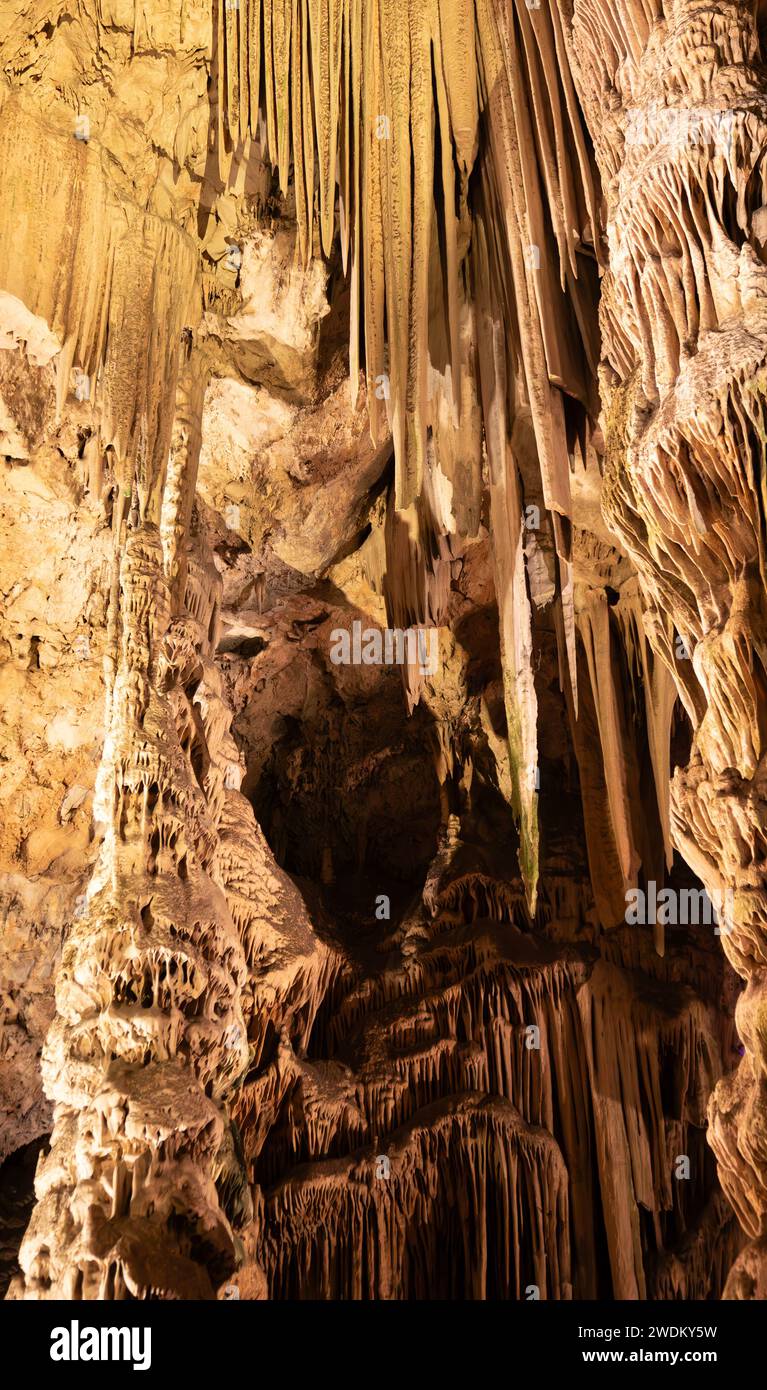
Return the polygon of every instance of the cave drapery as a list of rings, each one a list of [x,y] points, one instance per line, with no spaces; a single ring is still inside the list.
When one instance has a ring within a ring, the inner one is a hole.
[[[767,9],[752,0],[173,0],[156,15],[137,0],[83,0],[74,18],[60,0],[14,3],[0,22],[0,418],[6,463],[2,513],[21,538],[2,573],[8,693],[30,708],[86,608],[58,618],[15,569],[41,518],[58,568],[95,565],[87,609],[90,676],[76,697],[104,707],[91,732],[98,770],[46,838],[31,842],[28,808],[1,847],[9,932],[48,922],[50,967],[42,984],[10,970],[9,1069],[41,1071],[43,1092],[4,1154],[50,1131],[10,1297],[212,1297],[233,1279],[247,1297],[435,1297],[655,1298],[764,1296],[767,1265],[767,1112],[764,1027],[767,683],[765,529],[767,294]],[[359,615],[382,626],[439,630],[439,668],[358,685],[328,658],[331,630]],[[700,885],[721,908],[718,927],[659,920],[629,925],[627,895],[661,883]],[[390,925],[369,907],[392,878],[403,888]],[[342,885],[367,881],[367,926]],[[36,754],[8,722],[21,773]],[[66,786],[66,758],[39,785]],[[266,432],[248,447],[254,413]]]

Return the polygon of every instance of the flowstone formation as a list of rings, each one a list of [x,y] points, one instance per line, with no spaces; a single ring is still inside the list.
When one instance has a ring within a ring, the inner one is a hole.
[[[4,817],[0,841],[0,1274],[11,1298],[759,1298],[765,1296],[762,762],[767,660],[762,651],[765,294],[763,9],[751,0],[180,0],[158,7],[121,0],[12,1],[0,20],[0,528],[0,750]]]
[[[738,998],[736,1021],[746,1052],[736,1071],[722,1080],[711,1099],[709,1132],[724,1189],[752,1241],[734,1268],[726,1290],[733,1298],[763,1295],[767,1192],[765,1185],[763,991],[765,904],[764,847],[765,711],[764,618],[764,387],[767,344],[764,163],[767,93],[762,69],[761,5],[679,1],[661,6],[630,4],[613,6],[608,19],[600,3],[576,3],[572,14],[575,63],[605,189],[610,260],[601,300],[604,354],[602,389],[607,445],[605,515],[637,568],[647,629],[673,676],[693,729],[691,753],[672,781],[671,816],[674,842],[710,892],[729,905],[721,944],[746,986]]]

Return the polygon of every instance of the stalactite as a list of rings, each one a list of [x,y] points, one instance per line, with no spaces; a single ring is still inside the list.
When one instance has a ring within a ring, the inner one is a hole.
[[[492,233],[480,219],[476,225],[475,277],[479,303],[479,362],[490,485],[491,513],[504,675],[504,688],[515,810],[520,828],[520,865],[526,886],[529,911],[535,913],[538,881],[537,746],[537,702],[533,678],[531,614],[524,556],[524,536],[519,475],[510,442],[507,397],[514,394],[507,381],[506,348],[500,304],[492,302],[492,286],[498,279],[498,255],[487,242]]]
[[[46,321],[63,346],[58,358],[58,411],[71,391],[70,370],[75,365],[88,378],[95,399],[103,398],[100,451],[114,450],[119,487],[128,495],[135,486],[142,516],[157,513],[157,497],[149,494],[161,486],[172,426],[177,346],[182,329],[196,322],[197,249],[179,226],[120,201],[105,174],[97,144],[75,139],[73,130],[63,130],[32,115],[11,96],[0,107],[0,164],[14,196],[5,199],[0,218],[0,277],[5,288]]]
[[[593,593],[579,614],[579,628],[584,644],[594,698],[601,746],[604,754],[604,764],[608,801],[623,878],[624,891],[635,884],[640,861],[630,822],[625,764],[611,659],[609,614],[606,596],[602,593]]]
[[[497,303],[485,308],[498,339],[485,371],[485,436],[494,440],[504,422],[489,418],[499,408],[489,375],[501,365],[499,353],[520,368],[536,424],[545,504],[554,512],[569,665],[574,672],[575,648],[567,519],[571,511],[563,391],[595,414],[593,380],[581,360],[596,364],[592,265],[598,242],[594,173],[570,75],[562,59],[563,42],[558,15],[517,3],[504,14],[482,0],[381,5],[378,0],[350,0],[289,6],[269,0],[250,0],[239,7],[231,28],[264,33],[264,93],[268,153],[286,188],[291,155],[296,184],[300,245],[307,251],[314,222],[314,170],[318,168],[317,221],[325,254],[331,252],[338,180],[342,246],[349,253],[353,311],[350,332],[351,382],[356,393],[360,318],[364,320],[367,393],[373,438],[381,437],[380,402],[383,398],[396,452],[394,508],[387,530],[387,607],[395,625],[442,623],[444,571],[456,515],[477,486],[479,451],[461,448],[459,469],[449,463],[455,426],[462,428],[467,406],[463,384],[475,375],[461,327],[469,229],[469,180],[478,152],[480,113],[486,107],[497,212],[509,282],[515,328],[505,343]],[[504,641],[515,811],[521,827],[523,873],[533,911],[537,880],[535,709],[528,638],[513,612],[527,605],[523,553],[517,542],[519,498],[513,478],[505,484],[505,465],[495,464],[495,534],[507,632]],[[453,513],[440,518],[438,496],[446,476],[453,487]],[[505,538],[509,531],[515,559],[508,575]],[[568,145],[577,152],[578,179],[565,154]],[[223,84],[219,100],[233,104],[232,88]],[[443,400],[451,426],[439,426]],[[459,534],[476,531],[477,513]],[[237,113],[234,105],[227,118],[234,132]]]
[[[708,1203],[699,1220],[683,1240],[678,1250],[660,1255],[652,1274],[651,1296],[658,1299],[686,1301],[705,1298],[711,1285],[723,1287],[730,1264],[733,1260],[740,1242],[740,1234],[731,1209],[720,1194],[716,1194]]]
[[[664,1252],[671,1261],[679,1231],[691,1229],[709,1180],[702,1158],[705,1099],[723,1069],[710,991],[710,967],[701,965],[699,998],[673,974],[683,965],[639,949],[634,936],[615,942],[615,964],[595,962],[595,953],[541,942],[506,925],[475,921],[471,928],[439,929],[403,964],[355,984],[349,980],[326,1025],[313,1039],[313,1057],[333,1057],[335,1072],[313,1061],[308,1068],[287,1053],[278,1068],[281,1081],[276,1155],[270,1135],[256,1170],[268,1187],[288,1163],[292,1191],[314,1188],[314,1169],[304,1167],[312,1155],[299,1143],[291,1109],[306,1092],[333,1136],[323,1153],[339,1155],[322,1167],[328,1221],[342,1221],[334,1241],[363,1247],[366,1215],[345,1206],[339,1176],[341,1155],[362,1150],[365,1140],[377,1136],[378,1154],[388,1154],[390,1140],[384,1138],[418,1123],[424,1107],[435,1106],[446,1093],[502,1096],[528,1124],[541,1127],[557,1141],[569,1175],[570,1222],[575,1297],[593,1297],[599,1232],[591,1200],[595,1183],[601,1188],[614,1287],[624,1297],[645,1295],[650,1270]],[[693,1196],[674,1181],[674,1154],[690,1152],[697,1167]],[[262,1255],[268,1277],[284,1279],[277,1244]],[[316,1236],[305,1230],[302,1258],[312,1268],[317,1257]],[[663,971],[663,1007],[658,1007],[648,973]],[[653,1212],[654,1236],[647,1235],[639,1212]],[[279,1209],[267,1194],[267,1207],[280,1224]],[[697,1277],[704,1292],[711,1286],[703,1269]],[[353,1056],[353,1073],[340,1061]]]
[[[452,1297],[464,1289],[473,1297],[527,1297],[528,1286],[536,1285],[541,1298],[571,1298],[566,1176],[561,1154],[546,1132],[526,1125],[512,1106],[503,1101],[468,1097],[441,1104],[392,1136],[387,1147],[390,1177],[376,1177],[376,1155],[364,1153],[355,1161],[326,1159],[266,1193],[266,1207],[272,1234],[264,1257],[275,1296],[329,1298],[341,1290],[346,1298]]]

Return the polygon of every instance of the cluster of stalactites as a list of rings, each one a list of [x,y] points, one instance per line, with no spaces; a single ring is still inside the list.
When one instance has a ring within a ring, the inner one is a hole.
[[[326,1160],[300,1181],[280,1184],[267,1200],[263,1260],[271,1275],[275,1297],[369,1298],[492,1297],[571,1299],[571,1261],[566,1170],[559,1148],[545,1131],[526,1125],[512,1105],[499,1099],[468,1096],[440,1103],[394,1137],[384,1170],[375,1154],[363,1153],[356,1161]]]
[[[388,426],[395,453],[394,517],[387,527],[386,601],[391,622],[440,624],[444,618],[449,560],[479,525],[482,472],[482,415],[493,487],[493,520],[515,816],[520,826],[520,862],[533,911],[539,870],[535,782],[537,710],[531,668],[532,647],[517,468],[510,444],[515,408],[528,401],[535,419],[545,506],[552,510],[559,559],[567,663],[575,663],[567,519],[570,503],[566,414],[561,393],[570,394],[581,412],[593,410],[596,338],[593,308],[597,213],[593,166],[564,50],[564,28],[556,7],[464,0],[244,0],[238,6],[218,8],[217,46],[221,154],[227,125],[231,146],[258,131],[261,112],[268,153],[286,194],[292,173],[300,249],[309,256],[317,228],[323,252],[329,257],[337,237],[350,282],[350,378],[355,399],[363,344],[371,431],[376,441]],[[492,224],[477,243],[469,183],[477,171]]]
[[[555,321],[557,299],[565,289],[574,294],[580,271],[578,251],[597,245],[597,216],[592,165],[570,74],[562,60],[563,30],[556,8],[531,9],[520,0],[505,8],[484,0],[403,0],[385,5],[381,0],[248,0],[219,11],[218,63],[220,105],[232,141],[257,133],[259,111],[263,111],[268,153],[286,195],[292,170],[301,249],[308,256],[316,222],[324,254],[330,257],[337,234],[351,283],[350,379],[356,393],[362,326],[372,433],[379,437],[385,401],[397,457],[397,505],[405,509],[420,496],[426,462],[430,370],[450,370],[452,407],[457,423],[466,353],[460,329],[465,256],[470,236],[468,186],[480,146],[481,120],[489,122],[494,181],[498,184],[501,241],[507,240],[520,326],[531,311],[544,344],[547,377],[582,399],[588,391],[566,323]],[[548,504],[566,510],[561,478],[555,481],[551,449],[546,460]],[[562,154],[567,145],[576,152],[577,175]],[[517,226],[508,180],[523,211]],[[388,390],[374,389],[386,377]]]
[[[693,1231],[713,1181],[704,1141],[705,1099],[722,1070],[714,1006],[674,983],[675,962],[652,955],[649,945],[624,968],[622,953],[637,937],[630,935],[615,948],[619,964],[593,963],[591,952],[540,946],[532,935],[484,924],[463,939],[448,931],[408,959],[406,970],[345,982],[312,1038],[312,1054],[343,1058],[354,1041],[355,1071],[340,1063],[299,1061],[283,1043],[265,1072],[242,1088],[237,1108],[279,1238],[267,1243],[262,1258],[272,1290],[290,1294],[294,1259],[313,1269],[324,1258],[314,1219],[320,1202],[328,1207],[321,1226],[339,1221],[338,1242],[364,1245],[368,1203],[349,1205],[334,1176],[372,1141],[383,1159],[397,1151],[402,1135],[451,1095],[502,1096],[531,1126],[541,1126],[557,1144],[568,1173],[570,1231],[578,1256],[573,1283],[575,1297],[596,1297],[599,1290],[594,1190],[601,1189],[613,1292],[618,1297],[645,1297],[651,1286],[654,1240],[640,1218],[640,1207],[653,1212],[658,1245]],[[301,1186],[298,1207],[312,1227],[308,1232],[286,1217],[283,1201]],[[644,971],[648,963],[664,985],[662,1008],[653,1000]],[[674,1155],[690,1155],[692,1182],[675,1182]],[[674,1105],[665,1092],[668,1058],[675,1057]],[[702,1295],[711,1289],[704,1271],[688,1275]],[[630,1119],[603,1098],[627,1096]],[[460,1155],[444,1153],[451,1168],[465,1160]],[[704,968],[699,982],[705,994],[709,981]],[[436,1188],[444,1177],[432,1173],[428,1182]],[[402,1196],[394,1187],[395,1210]]]
[[[0,110],[0,164],[5,185],[13,190],[0,209],[0,285],[47,323],[60,347],[56,360],[59,413],[73,390],[73,372],[79,372],[79,387],[97,410],[99,432],[91,491],[101,492],[104,459],[108,450],[118,494],[115,505],[116,524],[124,511],[156,517],[172,429],[179,345],[183,328],[195,320],[198,255],[192,240],[175,224],[121,200],[110,185],[107,164],[97,144],[74,138],[74,133],[32,114],[17,99],[8,97]]]
[[[377,440],[388,413],[397,459],[397,504],[405,509],[420,495],[425,461],[429,350],[429,294],[441,275],[439,238],[444,234],[448,351],[454,375],[459,372],[459,268],[466,231],[466,193],[477,145],[478,103],[474,0],[383,3],[372,0],[250,0],[226,12],[220,33],[219,77],[221,101],[232,137],[241,137],[247,123],[254,134],[260,106],[264,112],[268,152],[286,194],[292,168],[300,245],[305,257],[310,253],[316,219],[325,256],[331,255],[336,234],[336,198],[342,256],[351,278],[351,390],[356,397],[363,321],[371,430]],[[435,208],[435,177],[438,186],[439,214]]]

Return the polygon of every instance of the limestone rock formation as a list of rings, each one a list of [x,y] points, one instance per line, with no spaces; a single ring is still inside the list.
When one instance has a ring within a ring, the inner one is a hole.
[[[765,523],[767,8],[758,0],[171,0],[159,7],[121,0],[9,0],[0,16],[0,1061],[0,1281],[11,1298],[664,1299],[766,1296],[767,1184],[764,995],[767,685]]]

